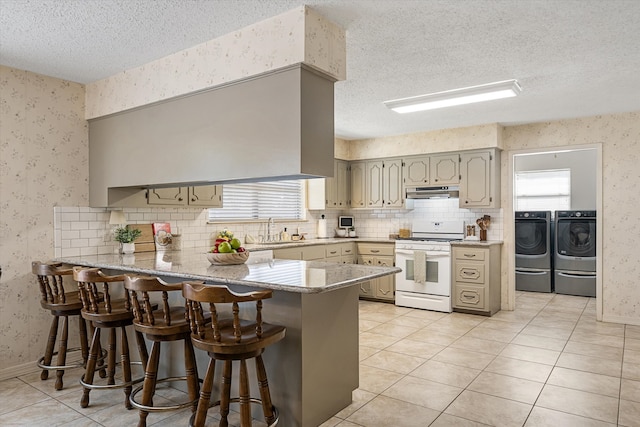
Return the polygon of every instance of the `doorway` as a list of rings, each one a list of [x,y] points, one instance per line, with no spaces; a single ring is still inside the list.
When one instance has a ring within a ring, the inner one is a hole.
[[[509,247],[515,248],[515,212],[525,210],[555,211],[564,210],[585,210],[596,211],[596,319],[602,321],[602,218],[599,214],[602,210],[601,202],[602,198],[602,148],[600,144],[590,144],[590,145],[529,150],[518,150],[510,153],[509,166],[508,202],[505,211],[505,226],[510,231],[504,235],[509,237]],[[515,309],[515,288],[516,278],[515,255],[508,253],[509,276],[507,293],[509,309]]]

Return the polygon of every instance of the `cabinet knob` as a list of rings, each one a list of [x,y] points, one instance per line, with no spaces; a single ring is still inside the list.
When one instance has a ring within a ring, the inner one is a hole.
[[[178,198],[178,201],[183,201],[183,198]]]
[[[197,200],[194,198],[192,198],[191,201],[194,202]]]

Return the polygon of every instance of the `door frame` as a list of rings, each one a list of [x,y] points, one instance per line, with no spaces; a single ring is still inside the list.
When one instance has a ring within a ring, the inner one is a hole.
[[[596,251],[596,320],[602,321],[603,311],[603,300],[602,255],[603,249],[602,186],[602,143],[585,144],[527,149],[509,150],[507,189],[507,196],[502,200],[506,201],[504,208],[504,225],[510,237],[508,244],[513,250],[513,254],[507,254],[507,284],[506,289],[507,305],[506,309],[515,311],[515,228],[514,207],[515,203],[514,185],[515,177],[514,170],[515,158],[520,155],[533,154],[539,154],[590,149],[595,149],[597,153],[597,158],[595,167],[596,177]]]

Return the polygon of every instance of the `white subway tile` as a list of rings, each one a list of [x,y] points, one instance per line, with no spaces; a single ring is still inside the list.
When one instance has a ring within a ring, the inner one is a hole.
[[[61,250],[61,256],[63,257],[67,257],[80,256],[80,248],[64,248],[62,249]]]
[[[61,239],[65,240],[66,239],[73,240],[71,239],[76,239],[80,237],[79,234],[80,232],[76,230],[62,230],[61,233]]]

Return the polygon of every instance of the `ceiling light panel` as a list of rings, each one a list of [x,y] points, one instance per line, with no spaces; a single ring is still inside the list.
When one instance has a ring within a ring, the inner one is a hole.
[[[434,109],[499,99],[517,96],[522,90],[517,80],[507,80],[498,82],[452,90],[400,99],[385,101],[384,104],[389,108],[399,113],[405,113],[429,110]]]

